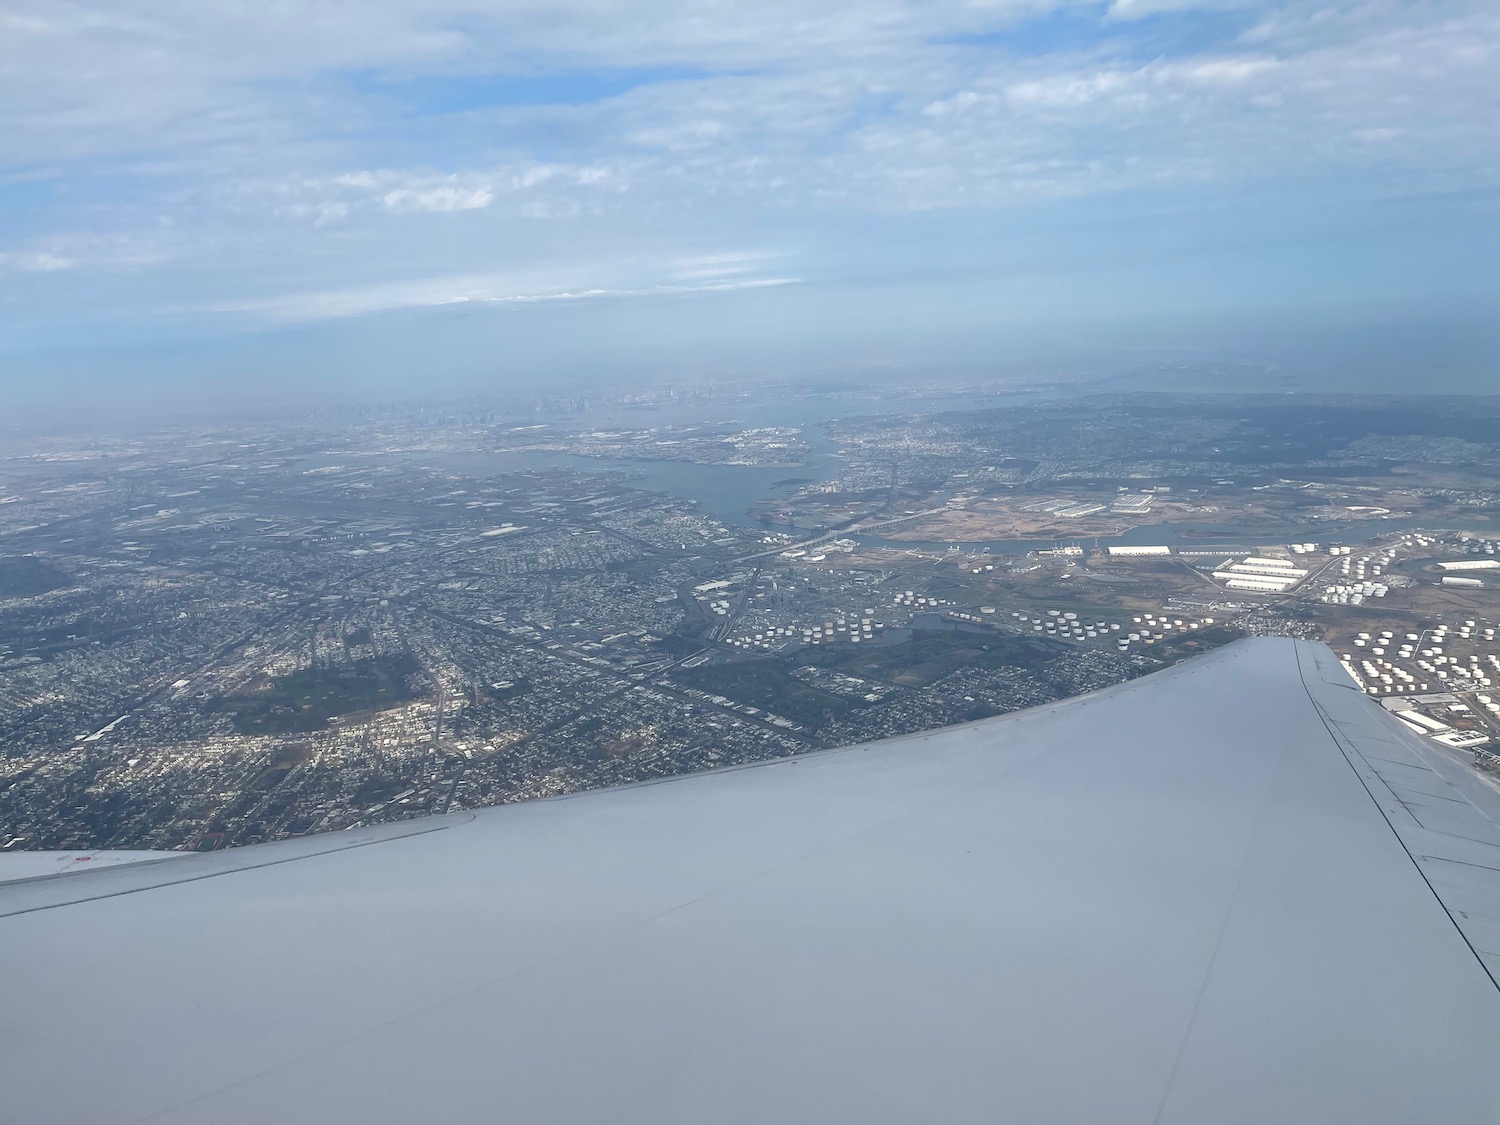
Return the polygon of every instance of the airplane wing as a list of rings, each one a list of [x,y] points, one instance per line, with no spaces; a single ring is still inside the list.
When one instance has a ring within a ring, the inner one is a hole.
[[[1485,778],[1406,730],[1354,687],[1324,645],[1267,638],[1247,641],[1105,692],[962,727],[750,767],[458,815],[0,885],[0,1118],[10,1122],[720,1122],[1495,1123],[1500,1116],[1500,801]]]

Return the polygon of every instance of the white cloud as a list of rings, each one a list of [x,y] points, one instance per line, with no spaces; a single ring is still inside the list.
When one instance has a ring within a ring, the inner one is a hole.
[[[673,273],[679,279],[698,282],[739,277],[773,260],[783,257],[782,253],[771,251],[735,251],[724,253],[687,257],[676,263]]]
[[[509,215],[577,214],[579,201],[604,192],[619,191],[624,184],[624,170],[593,166],[525,162],[449,174],[400,169],[357,169],[324,176],[293,175],[274,178],[254,178],[234,184],[228,193],[238,208],[315,221],[319,225],[344,219],[361,212],[438,213],[481,211],[501,202]]]
[[[266,299],[217,303],[208,307],[208,311],[253,315],[274,321],[299,322],[355,317],[390,311],[458,305],[496,306],[539,304],[615,298],[652,297],[758,289],[797,284],[796,277],[760,277],[692,282],[664,282],[639,286],[600,284],[531,288],[521,279],[505,275],[469,275],[421,279],[338,290],[294,294]]]
[[[2,251],[0,255],[0,271],[11,270],[22,272],[42,273],[55,272],[72,268],[77,264],[73,259],[48,251]]]
[[[1195,10],[1234,9],[1254,6],[1254,0],[1113,0],[1107,12],[1112,19],[1131,20],[1159,14]]]
[[[1158,71],[1159,75],[1178,75],[1192,81],[1223,83],[1235,83],[1276,68],[1280,64],[1276,59],[1254,56],[1215,58],[1174,68],[1169,72],[1166,68]]]
[[[96,274],[107,272],[128,272],[156,264],[164,258],[158,231],[150,235],[121,236],[74,230],[58,233],[37,241],[29,247],[0,251],[0,272],[43,274],[85,268]]]
[[[1016,104],[1060,107],[1079,106],[1121,93],[1145,71],[1128,72],[1113,70],[1105,70],[1090,74],[1059,75],[1013,85],[1006,92],[1009,101]],[[970,104],[981,105],[986,104],[986,98],[974,96]]]
[[[287,309],[409,307],[406,302],[563,300],[580,293],[662,292],[661,286],[764,283],[761,259],[693,255],[684,248],[745,240],[787,245],[776,224],[812,232],[840,213],[994,208],[1162,186],[1215,185],[1218,190],[1341,176],[1379,190],[1461,190],[1495,185],[1500,97],[1500,13],[1482,0],[1294,0],[1240,5],[1209,0],[1117,0],[1097,34],[1048,49],[1008,49],[997,31],[1060,7],[1077,8],[1067,27],[1099,22],[1100,5],[1079,0],[761,0],[287,0],[274,4],[182,4],[172,0],[1,0],[0,185],[49,178],[69,189],[25,206],[32,247],[0,253],[0,266],[12,274],[70,267],[158,268],[186,292],[235,292],[242,283],[289,294]],[[499,281],[491,271],[556,259],[567,276]],[[1186,7],[1242,13],[1185,23],[1181,41],[1154,32]],[[569,92],[557,73],[574,74],[579,104],[528,105],[530,90]],[[614,252],[624,265],[600,280],[583,257]],[[1228,32],[1193,46],[1190,34],[1221,19]],[[396,278],[391,293],[354,284],[362,278]],[[288,316],[270,299],[245,314]],[[416,273],[448,278],[431,286],[399,280]],[[593,97],[589,68],[606,68]],[[453,278],[480,278],[471,294]]]
[[[425,189],[397,189],[384,194],[382,204],[391,211],[414,210],[438,212],[447,212],[477,210],[489,206],[495,196],[489,188],[434,187]]]

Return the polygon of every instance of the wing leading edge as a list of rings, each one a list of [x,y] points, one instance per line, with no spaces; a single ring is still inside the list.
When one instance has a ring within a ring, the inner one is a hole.
[[[1256,639],[1092,696],[949,730],[774,763],[440,819],[0,886],[0,1080],[8,1121],[556,1121],[1492,1122],[1500,1118],[1500,993],[1494,985],[1500,844],[1488,789],[1419,743],[1352,687],[1322,645]]]

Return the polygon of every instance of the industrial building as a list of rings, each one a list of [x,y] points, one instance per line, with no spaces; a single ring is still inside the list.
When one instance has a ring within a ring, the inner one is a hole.
[[[1263,593],[1285,593],[1297,585],[1310,573],[1307,569],[1296,567],[1290,561],[1258,556],[1252,556],[1213,572],[1213,577],[1224,582],[1228,588]]]
[[[1153,557],[1170,556],[1172,552],[1170,547],[1162,545],[1136,546],[1112,546],[1106,547],[1106,553],[1112,557]]]

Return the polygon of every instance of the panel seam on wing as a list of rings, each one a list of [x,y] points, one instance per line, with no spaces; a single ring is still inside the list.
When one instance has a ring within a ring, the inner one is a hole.
[[[1350,751],[1359,754],[1351,743],[1347,749],[1339,724],[1329,716],[1308,685],[1301,654],[1301,645],[1295,645],[1298,673],[1304,690],[1320,721],[1329,734],[1339,752],[1364,789],[1416,871],[1491,984],[1500,992],[1500,984],[1485,957],[1475,945],[1454,913],[1433,884],[1416,855],[1371,789],[1369,782],[1350,756]],[[1377,771],[1370,767],[1372,772],[1410,815],[1411,810],[1390,787]],[[1412,818],[1422,831],[1434,831],[1424,827],[1413,813]]]

